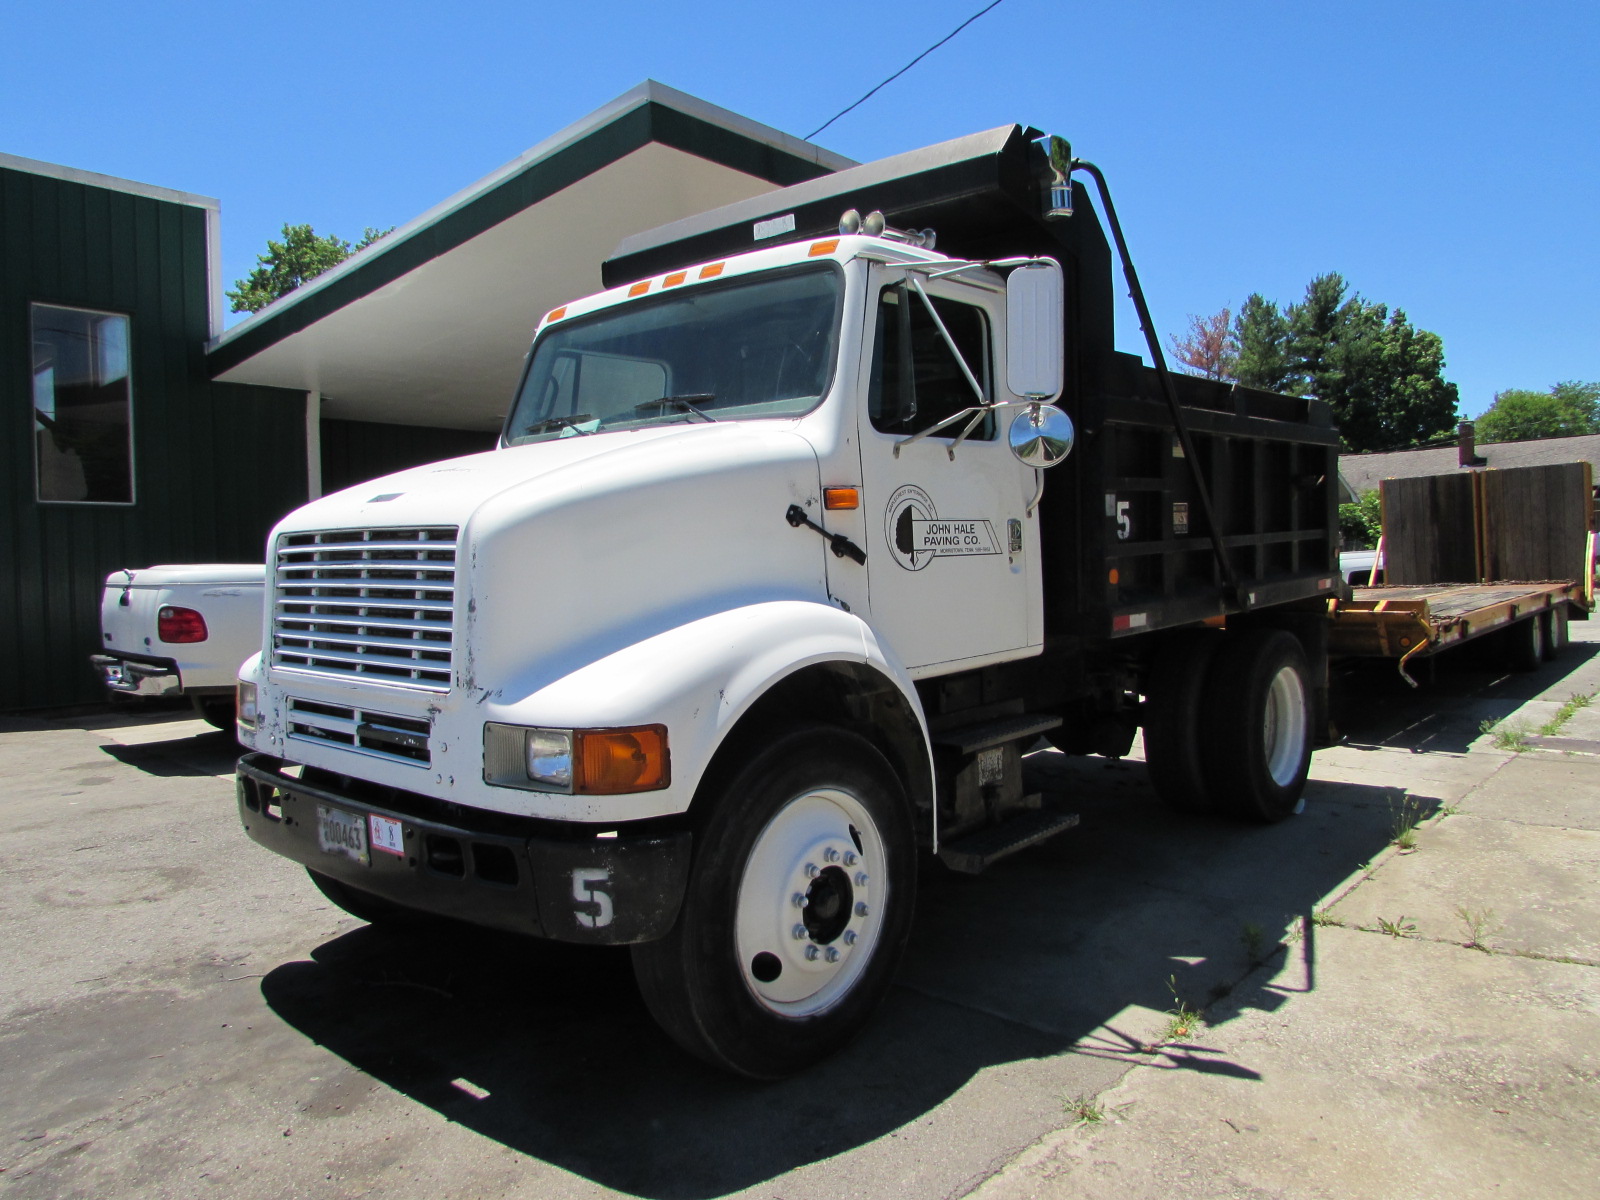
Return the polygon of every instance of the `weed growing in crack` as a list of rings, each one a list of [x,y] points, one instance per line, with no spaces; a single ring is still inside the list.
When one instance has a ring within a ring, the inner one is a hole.
[[[1407,923],[1404,913],[1392,922],[1383,918],[1378,918],[1378,928],[1381,933],[1397,938],[1406,937],[1416,932],[1416,926],[1414,922]]]
[[[1530,731],[1524,723],[1516,719],[1510,719],[1500,722],[1486,719],[1480,725],[1480,732],[1492,736],[1492,741],[1495,748],[1507,752],[1520,753],[1530,749],[1525,740]]]
[[[1459,906],[1454,910],[1466,939],[1464,947],[1482,951],[1486,953],[1493,953],[1492,949],[1485,944],[1485,939],[1499,932],[1503,927],[1496,919],[1496,912],[1491,908],[1475,910]]]
[[[1179,993],[1174,976],[1169,976],[1167,984],[1175,1005],[1167,1011],[1169,1019],[1165,1028],[1161,1041],[1166,1042],[1185,1039],[1192,1036],[1205,1025],[1200,1011],[1191,1008]]]
[[[1545,736],[1552,736],[1558,733],[1577,711],[1590,705],[1593,699],[1593,694],[1573,693],[1561,707],[1553,718],[1540,727],[1538,732]]]
[[[1259,964],[1262,960],[1265,941],[1265,935],[1263,929],[1257,924],[1248,922],[1243,925],[1240,935],[1240,941],[1245,953],[1247,961],[1253,966]]]
[[[1343,927],[1345,922],[1333,914],[1329,908],[1322,908],[1314,911],[1311,918],[1313,926],[1324,927]]]
[[[1390,805],[1392,844],[1403,851],[1415,850],[1417,843],[1417,835],[1416,828],[1426,815],[1420,799],[1405,793],[1397,806],[1391,796]]]
[[[1105,1114],[1104,1107],[1091,1097],[1080,1095],[1064,1101],[1064,1109],[1073,1118],[1076,1125],[1098,1124],[1103,1121]]]

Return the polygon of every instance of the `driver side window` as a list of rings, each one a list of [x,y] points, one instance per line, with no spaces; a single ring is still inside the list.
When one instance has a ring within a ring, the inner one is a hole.
[[[976,396],[919,295],[902,284],[880,292],[868,399],[869,415],[873,428],[886,433],[910,436],[977,404]],[[932,295],[931,301],[965,362],[982,387],[986,399],[992,398],[988,322],[981,308]],[[991,414],[968,437],[987,441],[995,436],[995,420]],[[956,422],[935,436],[954,438],[963,430],[965,422]]]

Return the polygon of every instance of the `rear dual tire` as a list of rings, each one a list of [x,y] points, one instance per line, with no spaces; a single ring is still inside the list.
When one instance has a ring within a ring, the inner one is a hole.
[[[1252,629],[1222,634],[1187,634],[1168,642],[1151,668],[1145,734],[1146,755],[1153,784],[1166,805],[1184,813],[1213,812],[1260,822],[1277,822],[1299,810],[1310,761],[1313,712],[1311,676],[1299,640],[1283,630]]]

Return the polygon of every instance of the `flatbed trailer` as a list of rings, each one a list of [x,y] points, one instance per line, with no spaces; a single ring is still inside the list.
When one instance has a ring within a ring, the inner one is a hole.
[[[1487,635],[1511,633],[1508,642],[1512,665],[1531,670],[1565,644],[1568,619],[1587,620],[1593,599],[1581,581],[1566,580],[1533,582],[1447,583],[1353,588],[1350,599],[1330,601],[1329,654],[1333,657],[1396,657],[1401,675],[1415,686],[1407,668],[1412,660],[1431,656]]]

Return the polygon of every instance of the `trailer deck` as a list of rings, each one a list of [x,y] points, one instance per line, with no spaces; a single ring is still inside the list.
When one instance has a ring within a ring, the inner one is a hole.
[[[1560,581],[1372,586],[1353,589],[1350,600],[1330,602],[1331,625],[1329,651],[1332,656],[1399,658],[1402,676],[1409,659],[1431,655],[1564,605],[1570,617],[1586,620],[1592,605],[1582,581]]]

